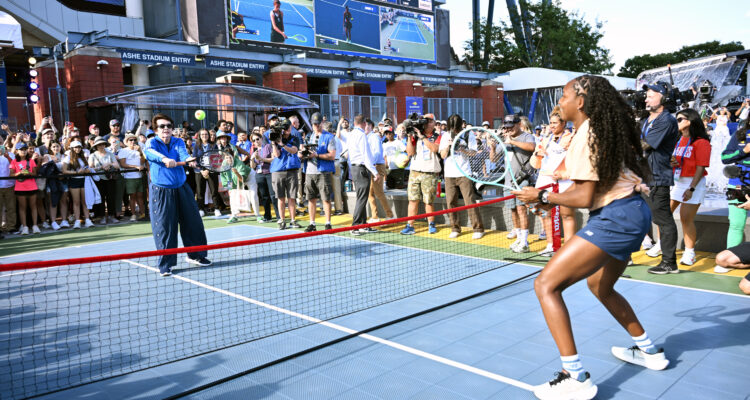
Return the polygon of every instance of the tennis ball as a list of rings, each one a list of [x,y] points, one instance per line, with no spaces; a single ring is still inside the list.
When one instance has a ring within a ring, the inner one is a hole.
[[[405,153],[401,153],[396,156],[396,165],[401,169],[405,168],[408,164],[410,160],[409,156]]]
[[[206,115],[205,111],[201,110],[197,110],[195,113],[195,118],[198,120],[203,120],[206,116]]]

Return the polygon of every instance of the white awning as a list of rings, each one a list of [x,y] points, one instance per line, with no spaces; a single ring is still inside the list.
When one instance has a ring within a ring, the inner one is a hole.
[[[508,75],[501,76],[494,79],[497,82],[502,82],[505,91],[511,91],[535,89],[555,87],[561,87],[571,80],[586,73],[578,72],[540,68],[523,68],[510,71]],[[609,80],[612,85],[618,90],[635,89],[635,79],[603,75],[599,75]]]
[[[7,43],[12,43],[12,48],[23,49],[23,45],[21,29],[21,25],[10,15],[4,12],[0,11],[0,44]]]

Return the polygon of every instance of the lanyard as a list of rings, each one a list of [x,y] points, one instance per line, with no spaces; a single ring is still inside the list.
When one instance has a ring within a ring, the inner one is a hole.
[[[642,132],[642,139],[645,139],[648,134],[649,131],[656,120],[657,118],[658,120],[658,115],[656,118],[646,125],[644,125],[644,129],[645,128]]]
[[[679,154],[680,160],[680,168],[681,170],[684,162],[684,154],[685,154],[688,147],[690,146],[692,138],[689,138],[687,145],[682,148],[682,152]]]

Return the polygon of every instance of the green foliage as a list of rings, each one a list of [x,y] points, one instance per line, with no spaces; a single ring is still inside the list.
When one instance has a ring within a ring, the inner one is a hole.
[[[598,23],[593,27],[575,12],[570,12],[563,9],[558,1],[548,3],[540,2],[527,5],[530,17],[529,22],[531,33],[530,44],[534,50],[532,54],[528,54],[527,49],[516,41],[515,33],[509,21],[501,21],[489,28],[486,20],[481,21],[478,27],[473,27],[480,30],[480,38],[485,38],[488,34],[491,39],[487,66],[483,61],[484,53],[474,54],[471,41],[465,43],[465,61],[471,65],[486,71],[497,72],[504,72],[514,69],[526,67],[541,67],[595,73],[609,72],[614,64],[610,60],[609,51],[598,44],[603,36],[600,31],[602,24]],[[484,48],[483,42],[479,49]]]
[[[689,46],[684,46],[675,52],[667,53],[662,53],[653,55],[647,54],[633,57],[626,60],[619,72],[617,76],[634,78],[643,71],[666,66],[668,64],[677,64],[691,59],[741,50],[745,50],[741,42],[737,41],[726,43],[721,43],[718,41],[710,41],[705,43]]]

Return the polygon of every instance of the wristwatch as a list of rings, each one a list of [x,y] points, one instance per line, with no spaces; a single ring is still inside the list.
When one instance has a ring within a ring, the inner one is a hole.
[[[550,193],[546,190],[541,190],[538,195],[538,199],[541,204],[545,205],[549,204],[548,198],[549,194]]]
[[[693,187],[689,187],[689,189],[688,190],[692,192],[696,191],[695,190],[695,188]]]

